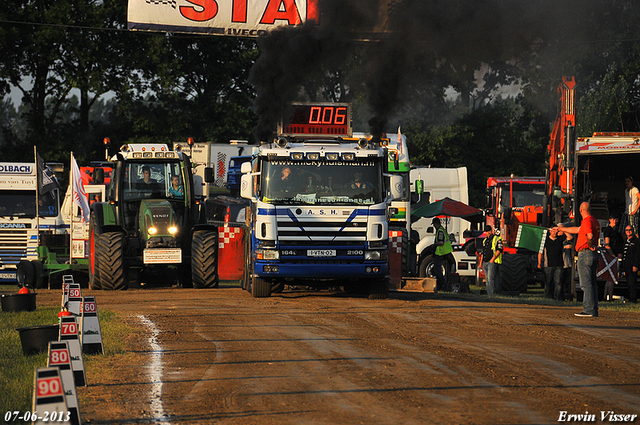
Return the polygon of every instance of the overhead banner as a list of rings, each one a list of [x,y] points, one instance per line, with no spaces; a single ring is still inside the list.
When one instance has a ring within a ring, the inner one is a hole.
[[[278,27],[298,25],[310,20],[318,21],[317,0],[154,0],[128,0],[128,28],[132,30],[210,34],[246,37],[258,37]]]

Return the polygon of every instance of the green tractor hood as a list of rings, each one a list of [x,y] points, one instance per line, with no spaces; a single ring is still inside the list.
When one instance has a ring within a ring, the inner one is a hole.
[[[139,215],[139,227],[142,239],[146,241],[152,238],[161,238],[168,237],[173,238],[177,235],[178,225],[175,213],[169,201],[165,200],[142,200],[140,204]]]

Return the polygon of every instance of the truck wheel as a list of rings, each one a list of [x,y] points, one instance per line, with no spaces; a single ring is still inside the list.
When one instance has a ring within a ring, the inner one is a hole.
[[[98,262],[98,256],[97,252],[99,249],[99,240],[100,236],[95,229],[95,225],[91,225],[89,233],[89,247],[90,251],[89,258],[89,287],[93,290],[99,290],[103,288],[100,281],[100,276]],[[94,224],[92,216],[91,220],[91,224]]]
[[[271,289],[271,293],[282,293],[285,287],[285,282],[282,280],[276,280],[272,282]]]
[[[105,232],[97,240],[96,262],[100,276],[108,276],[110,279],[101,279],[101,285],[104,290],[124,290],[128,289],[128,271],[125,266],[124,255],[125,235],[120,232]]]
[[[502,263],[500,266],[500,275],[498,291],[523,292],[527,292],[527,258],[525,255],[517,254],[503,254],[502,259]]]
[[[194,288],[208,288],[217,287],[219,282],[217,266],[218,231],[201,230],[194,232],[192,243],[192,252],[191,265],[192,281]]]
[[[45,281],[45,276],[43,263],[39,260],[33,260],[32,264],[34,268],[35,280],[35,287],[38,289],[42,289],[46,288]]]
[[[251,295],[255,298],[271,297],[271,282],[266,281],[260,277],[255,276],[252,278],[251,291]]]
[[[425,257],[420,264],[419,271],[419,277],[425,277],[436,278],[433,270],[434,264],[434,255],[430,255]],[[442,273],[446,280],[448,280],[449,268],[449,262],[443,259],[442,266]]]
[[[374,299],[384,299],[388,298],[389,286],[389,278],[381,278],[375,280],[370,284],[369,289],[369,293],[368,298],[373,300]]]
[[[26,260],[21,260],[18,265],[16,274],[16,278],[19,285],[24,287],[25,286],[33,287],[35,280],[35,270],[33,265],[30,261]]]

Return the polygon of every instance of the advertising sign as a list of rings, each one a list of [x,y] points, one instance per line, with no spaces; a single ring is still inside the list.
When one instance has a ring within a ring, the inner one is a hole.
[[[128,29],[133,30],[210,34],[231,36],[256,37],[265,34],[269,31],[280,26],[298,25],[310,20],[318,21],[317,0],[154,0],[128,0]]]

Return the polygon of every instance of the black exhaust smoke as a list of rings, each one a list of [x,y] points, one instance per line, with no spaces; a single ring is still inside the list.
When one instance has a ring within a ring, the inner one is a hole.
[[[413,100],[418,102],[430,93],[436,93],[449,86],[455,87],[475,81],[474,72],[484,65],[511,64],[514,75],[530,64],[530,58],[540,58],[544,50],[550,46],[560,53],[565,45],[568,51],[585,45],[588,38],[617,19],[615,14],[607,12],[613,2],[598,0],[319,0],[320,23],[310,22],[297,27],[283,27],[260,39],[261,56],[251,70],[249,82],[258,90],[255,105],[259,122],[253,133],[258,141],[270,138],[284,107],[289,102],[309,99],[314,100],[327,72],[336,71],[348,60],[357,62],[347,79],[352,85],[351,92],[365,92],[370,115],[370,132],[378,138],[400,106]]]

